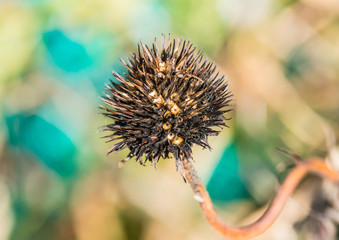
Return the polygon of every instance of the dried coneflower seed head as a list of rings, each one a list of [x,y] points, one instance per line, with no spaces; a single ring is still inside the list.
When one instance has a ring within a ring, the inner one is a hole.
[[[127,62],[121,60],[127,71],[123,76],[113,71],[114,76],[119,83],[111,81],[106,90],[103,100],[107,106],[101,106],[106,111],[102,114],[114,121],[102,129],[111,133],[105,137],[109,138],[108,142],[119,140],[108,150],[107,154],[127,148],[131,151],[121,164],[133,157],[142,164],[150,160],[154,166],[161,157],[166,159],[171,152],[179,165],[182,158],[192,159],[192,147],[194,143],[206,148],[210,148],[206,137],[220,133],[211,127],[226,127],[224,114],[230,110],[231,95],[228,89],[228,85],[223,76],[216,73],[216,66],[204,58],[201,51],[195,52],[196,48],[188,41],[174,40],[169,39],[166,41],[162,36],[162,50],[158,50],[156,39],[151,48],[141,42],[137,54],[132,53]]]

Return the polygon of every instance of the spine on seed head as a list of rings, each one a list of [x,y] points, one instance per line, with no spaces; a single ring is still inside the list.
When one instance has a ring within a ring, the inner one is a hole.
[[[113,71],[113,75],[117,81],[112,81],[106,87],[103,99],[105,103],[103,115],[113,120],[113,122],[103,127],[103,131],[110,132],[106,137],[109,142],[116,141],[108,151],[108,154],[128,148],[129,152],[126,158],[121,162],[120,166],[134,156],[139,163],[144,164],[149,160],[155,167],[160,158],[168,158],[171,152],[178,163],[184,158],[192,159],[192,146],[196,144],[206,148],[210,148],[207,140],[208,136],[218,135],[219,131],[213,128],[226,126],[224,114],[230,111],[231,94],[228,90],[228,85],[223,76],[219,75],[214,64],[204,57],[201,51],[196,52],[196,48],[188,41],[166,39],[163,35],[160,51],[155,40],[151,48],[141,42],[138,46],[137,54],[132,53],[127,62],[121,60],[127,71],[122,75]]]

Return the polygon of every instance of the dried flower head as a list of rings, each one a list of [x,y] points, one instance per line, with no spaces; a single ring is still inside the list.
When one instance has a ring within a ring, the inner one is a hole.
[[[150,160],[154,166],[161,157],[167,158],[171,152],[179,164],[183,157],[192,159],[192,145],[197,144],[205,148],[210,148],[206,137],[213,135],[218,135],[219,131],[211,128],[226,126],[224,114],[230,110],[231,95],[228,89],[228,85],[223,76],[216,72],[216,66],[203,57],[202,51],[195,52],[196,48],[188,41],[165,40],[163,35],[161,52],[158,50],[156,39],[151,48],[141,42],[137,54],[132,53],[127,62],[120,60],[128,71],[122,76],[113,71],[113,75],[119,83],[112,82],[107,87],[103,100],[108,107],[101,106],[105,111],[104,115],[114,120],[114,122],[105,126],[102,130],[112,132],[107,136],[108,142],[119,140],[108,150],[108,154],[126,148],[130,150],[128,157],[121,162],[121,167],[124,162],[133,157],[142,164]]]

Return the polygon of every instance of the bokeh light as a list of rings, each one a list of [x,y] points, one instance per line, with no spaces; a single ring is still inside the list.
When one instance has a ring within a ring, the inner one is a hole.
[[[131,0],[123,1],[87,0],[83,1],[69,0],[50,1],[34,0],[5,0],[0,3],[0,239],[22,240],[31,239],[101,239],[148,239],[185,239],[189,240],[222,239],[207,223],[194,199],[190,189],[175,169],[175,161],[171,159],[161,160],[157,170],[129,161],[122,169],[118,169],[118,162],[124,158],[126,151],[106,156],[109,145],[98,130],[109,121],[99,114],[100,98],[107,82],[112,78],[111,69],[121,73],[125,70],[119,59],[127,59],[140,40],[149,45],[163,34],[189,39],[217,64],[221,73],[226,75],[234,96],[231,128],[223,130],[219,136],[210,138],[211,151],[193,148],[197,169],[221,215],[231,223],[241,225],[256,218],[270,200],[292,161],[277,151],[277,147],[288,149],[304,157],[315,155],[323,157],[330,153],[335,154],[337,148],[330,149],[327,143],[330,135],[339,136],[339,17],[339,3],[334,0],[291,0],[261,1],[247,0],[236,1],[218,0]],[[301,223],[311,211],[311,200],[320,184],[316,178],[307,178],[271,229],[256,239],[309,239]]]

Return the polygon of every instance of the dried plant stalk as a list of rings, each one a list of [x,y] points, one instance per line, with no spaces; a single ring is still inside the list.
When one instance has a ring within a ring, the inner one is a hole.
[[[338,183],[339,176],[337,172],[331,169],[320,159],[310,159],[304,163],[296,159],[297,165],[291,172],[281,187],[276,197],[264,215],[257,221],[249,226],[238,228],[229,227],[218,218],[208,194],[198,177],[191,163],[193,145],[199,145],[205,148],[210,148],[207,137],[218,135],[219,131],[214,128],[227,126],[225,116],[231,109],[232,94],[228,89],[228,84],[216,70],[216,66],[206,58],[201,51],[196,52],[195,47],[188,41],[166,39],[162,36],[162,47],[159,51],[156,38],[151,48],[141,42],[138,46],[138,53],[131,53],[131,58],[122,62],[127,71],[123,75],[113,72],[116,82],[112,81],[107,86],[104,98],[105,106],[100,106],[104,110],[102,114],[114,121],[101,128],[109,134],[104,137],[110,142],[119,140],[108,150],[108,154],[128,148],[130,150],[126,158],[120,162],[119,167],[123,166],[125,162],[132,158],[144,166],[146,162],[151,162],[155,167],[160,158],[168,158],[172,153],[176,161],[176,166],[178,170],[189,182],[202,209],[211,225],[224,236],[235,239],[246,239],[260,234],[270,226],[280,213],[288,197],[306,174],[311,172]]]
[[[273,201],[263,215],[255,222],[249,225],[241,227],[233,227],[226,224],[219,218],[214,208],[213,204],[207,191],[201,182],[191,162],[186,159],[183,162],[183,167],[186,179],[190,184],[195,194],[195,198],[199,201],[200,206],[205,216],[214,229],[220,233],[225,237],[232,239],[249,239],[259,235],[269,228],[277,218],[282,210],[288,198],[306,174],[313,173],[323,178],[328,179],[335,183],[339,183],[339,173],[327,165],[323,159],[317,158],[311,158],[303,162],[298,160],[294,169],[289,174],[279,189]]]

